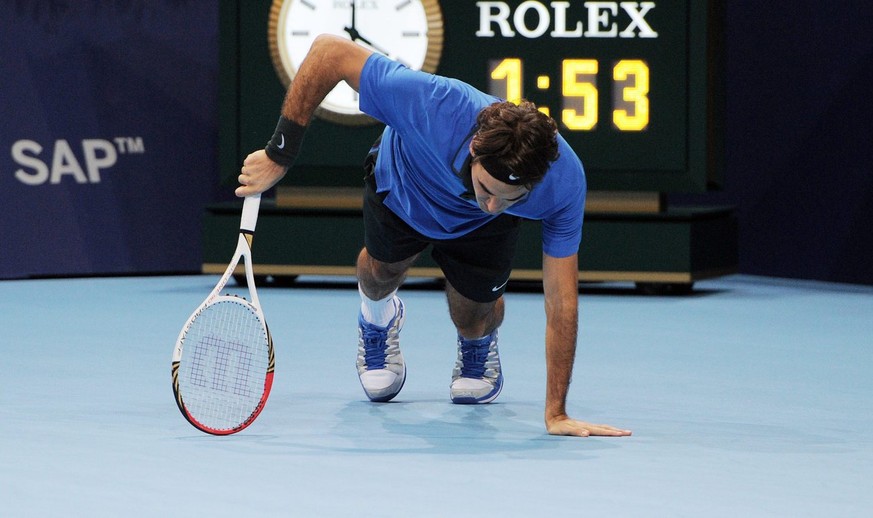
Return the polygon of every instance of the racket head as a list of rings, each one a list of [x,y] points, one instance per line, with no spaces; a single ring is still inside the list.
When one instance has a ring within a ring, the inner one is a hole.
[[[174,351],[172,365],[173,388],[177,405],[185,418],[199,430],[216,435],[229,435],[245,429],[257,418],[267,401],[272,385],[275,362],[272,339],[262,313],[256,307],[243,298],[235,296],[219,296],[204,305],[192,314],[179,336]]]

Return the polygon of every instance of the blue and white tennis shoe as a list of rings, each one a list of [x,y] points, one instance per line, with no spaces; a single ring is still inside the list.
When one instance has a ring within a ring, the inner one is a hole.
[[[458,337],[458,354],[452,377],[450,389],[451,401],[456,404],[480,404],[489,403],[496,399],[502,389],[503,380],[497,342],[497,329],[490,334],[480,339],[468,340]]]
[[[403,302],[396,296],[394,300],[396,313],[387,326],[383,327],[365,321],[363,315],[359,315],[358,335],[357,370],[361,384],[368,398],[375,402],[388,402],[399,393],[405,381],[406,373],[405,363],[399,347],[399,334],[405,320],[405,312]]]

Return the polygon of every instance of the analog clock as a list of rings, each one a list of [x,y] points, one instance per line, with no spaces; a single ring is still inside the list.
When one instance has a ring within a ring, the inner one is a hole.
[[[442,53],[443,39],[443,19],[438,0],[274,0],[271,8],[268,33],[271,55],[276,72],[286,87],[290,84],[316,36],[327,33],[344,36],[400,62],[411,68],[431,72],[435,71]],[[343,81],[330,92],[316,112],[317,117],[337,123],[351,125],[371,124],[374,120],[361,112],[358,107],[358,94]]]

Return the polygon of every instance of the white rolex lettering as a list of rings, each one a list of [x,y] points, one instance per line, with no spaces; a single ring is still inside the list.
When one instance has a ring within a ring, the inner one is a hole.
[[[570,6],[570,2],[560,1],[562,2],[551,2],[551,6],[554,12],[554,29],[550,36],[558,38],[582,37],[583,33],[582,21],[577,21],[574,30],[570,31],[567,28],[567,10]]]
[[[614,18],[618,12],[618,6],[616,2],[585,2],[584,5],[588,11],[588,28],[585,34],[586,37],[597,38],[615,38],[618,33],[617,24],[610,20],[610,13]]]
[[[645,15],[655,6],[655,2],[621,2],[620,7],[631,17],[631,24],[620,33],[620,37],[629,38],[635,37],[634,29],[638,27],[638,36],[642,38],[656,38],[658,35],[645,20]]]
[[[501,37],[513,37],[515,34],[510,25],[508,20],[511,13],[511,9],[505,2],[495,1],[482,1],[475,3],[479,8],[479,18],[480,22],[478,31],[476,33],[476,37],[494,37],[495,33],[492,29],[492,24],[496,24],[500,31]]]
[[[547,32],[551,21],[550,13],[547,7],[538,1],[532,0],[528,0],[519,5],[514,14],[513,21],[515,28],[520,35],[529,38],[537,38]],[[531,29],[525,25],[525,17],[530,9],[536,11],[538,20],[537,25]]]
[[[658,34],[644,17],[657,5],[655,1],[641,2],[588,1],[583,3],[585,11],[580,13],[579,4],[564,0],[546,3],[538,0],[526,0],[513,9],[506,1],[486,0],[476,2],[479,12],[479,25],[475,35],[484,38],[513,38],[519,36],[531,39],[543,37],[548,31],[548,37],[559,38],[657,38]],[[629,18],[629,23],[622,28],[619,24],[623,25]]]

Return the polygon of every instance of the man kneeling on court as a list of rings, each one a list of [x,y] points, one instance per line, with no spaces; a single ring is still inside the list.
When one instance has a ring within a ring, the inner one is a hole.
[[[286,94],[277,128],[266,148],[250,154],[243,163],[236,195],[247,196],[270,189],[284,176],[297,154],[307,124],[326,94],[343,79],[360,94],[360,110],[387,124],[380,140],[367,155],[364,204],[365,244],[356,264],[361,299],[357,367],[363,390],[372,401],[387,402],[399,394],[407,375],[400,347],[400,334],[407,311],[397,292],[413,262],[426,247],[432,246],[432,256],[444,273],[450,316],[457,329],[457,358],[450,384],[451,401],[460,404],[490,403],[498,396],[504,383],[498,350],[498,329],[504,317],[503,294],[510,274],[521,218],[543,221],[543,278],[547,324],[545,337],[547,368],[545,423],[549,434],[629,436],[630,431],[574,420],[566,414],[565,406],[574,360],[577,335],[578,275],[577,255],[580,242],[586,186],[583,166],[574,152],[558,134],[555,121],[528,102],[505,103],[457,80],[415,71],[344,38],[322,35],[316,39]]]

